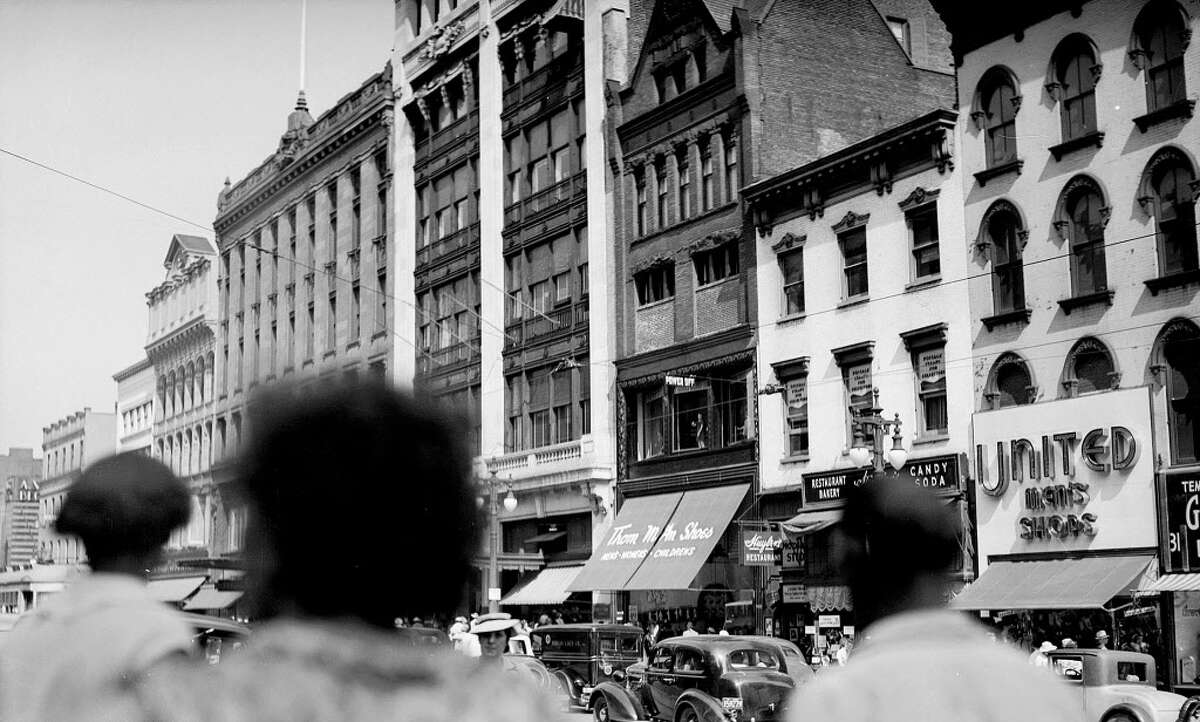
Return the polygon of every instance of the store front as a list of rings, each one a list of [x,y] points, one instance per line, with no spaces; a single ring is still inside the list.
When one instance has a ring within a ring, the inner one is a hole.
[[[1163,574],[1148,584],[1143,591],[1159,594],[1164,636],[1167,642],[1167,666],[1159,672],[1161,678],[1166,678],[1174,691],[1186,695],[1200,694],[1200,469],[1163,471],[1158,474],[1160,508],[1160,555]]]
[[[997,636],[1029,650],[1046,640],[1058,645],[1068,636],[1082,647],[1096,646],[1096,633],[1105,632],[1113,649],[1134,648],[1154,654],[1161,669],[1166,663],[1159,596],[1147,592],[1157,574],[1155,480],[1149,392],[1144,386],[1042,403],[978,412],[974,416],[976,507],[980,578],[952,601],[951,607],[975,613],[995,628]]]
[[[874,469],[867,467],[803,475],[802,487],[793,491],[764,495],[760,501],[763,516],[768,520],[767,531],[781,531],[780,549],[775,559],[769,595],[774,603],[771,627],[774,635],[794,641],[816,663],[822,663],[832,647],[854,637],[858,629],[851,594],[836,566],[834,538],[847,491],[871,478]],[[881,474],[890,483],[911,483],[930,489],[948,504],[954,504],[962,516],[964,529],[969,529],[968,499],[964,492],[963,457],[958,453],[910,459],[899,472],[889,468]],[[969,534],[964,534],[962,551],[952,572],[956,582],[972,578],[974,565]]]
[[[751,484],[743,483],[627,497],[611,528],[567,590],[575,593],[596,590],[618,592],[618,602],[604,621],[634,621],[641,625],[660,624],[660,638],[683,632],[689,620],[699,632],[726,627],[727,605],[741,601],[754,601],[755,579],[753,569],[740,565],[738,528],[731,520],[745,507]],[[743,626],[738,631],[751,631]]]

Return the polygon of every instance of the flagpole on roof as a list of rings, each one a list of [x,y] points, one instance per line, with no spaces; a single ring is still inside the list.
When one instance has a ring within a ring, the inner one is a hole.
[[[299,90],[304,92],[306,80],[306,28],[307,0],[301,0],[300,46],[299,81]]]

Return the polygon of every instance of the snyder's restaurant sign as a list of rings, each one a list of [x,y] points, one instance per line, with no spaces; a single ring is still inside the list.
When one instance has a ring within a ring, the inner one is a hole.
[[[1145,386],[1075,398],[977,413],[973,419],[975,477],[980,493],[977,497],[981,555],[1028,549],[1031,544],[1073,549],[1117,548],[1155,544],[1154,476],[1148,450],[1151,443],[1149,393]]]
[[[758,531],[752,531],[742,530],[742,564],[749,566],[773,566],[776,561],[776,550],[783,548],[783,536],[781,532]]]

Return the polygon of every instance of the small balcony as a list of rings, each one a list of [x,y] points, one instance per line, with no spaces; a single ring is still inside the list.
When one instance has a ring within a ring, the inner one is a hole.
[[[519,223],[530,221],[538,215],[574,198],[582,198],[586,196],[586,172],[582,172],[539,191],[520,201],[509,206],[505,210],[504,223],[506,228]]]
[[[527,344],[541,337],[569,330],[587,324],[589,316],[588,300],[585,299],[574,304],[565,304],[541,314],[537,314],[506,325],[506,350]]]
[[[488,472],[495,472],[497,476],[510,478],[517,480],[537,476],[547,475],[589,464],[594,452],[594,444],[590,435],[566,442],[532,449],[513,452],[485,459]]]
[[[417,249],[416,253],[415,264],[419,268],[478,242],[479,234],[479,223],[473,223],[437,240],[422,248]]]
[[[462,342],[418,356],[418,374],[427,374],[441,368],[456,365],[460,363],[479,359],[478,338],[470,342]]]
[[[430,154],[437,155],[447,148],[475,134],[478,123],[478,110],[473,110],[462,117],[454,121],[433,134],[429,141],[430,147]]]
[[[561,89],[571,80],[582,80],[582,53],[571,53],[554,59],[522,79],[509,85],[503,92],[503,106],[505,113],[527,101],[544,98],[547,94],[547,88],[556,85]]]

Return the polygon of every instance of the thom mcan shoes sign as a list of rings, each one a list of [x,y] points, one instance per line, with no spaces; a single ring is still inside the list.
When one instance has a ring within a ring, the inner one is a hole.
[[[1121,548],[1156,545],[1155,517],[1149,389],[1142,387],[977,413],[973,416],[974,464],[981,555],[1025,551]]]

